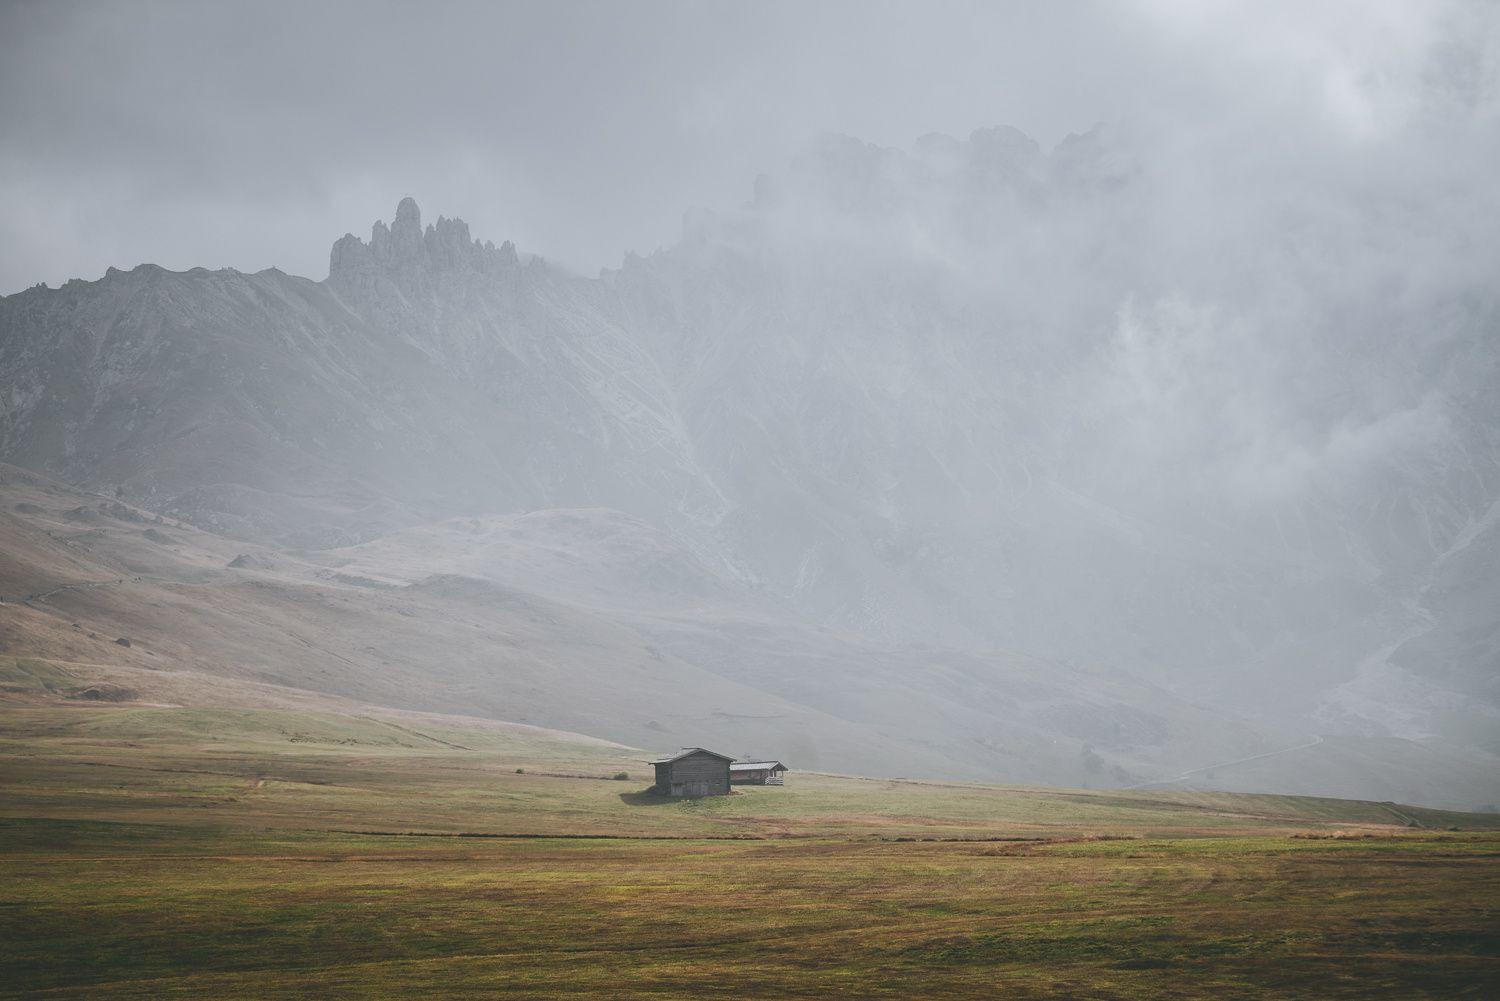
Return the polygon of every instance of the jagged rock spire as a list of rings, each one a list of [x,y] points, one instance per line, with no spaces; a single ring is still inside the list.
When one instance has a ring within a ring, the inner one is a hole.
[[[414,199],[408,196],[402,199],[398,205],[396,215],[390,229],[389,250],[384,263],[400,266],[419,264],[424,253],[424,248],[420,211]]]
[[[411,196],[401,198],[392,222],[377,221],[373,224],[369,244],[348,233],[334,244],[330,257],[330,280],[347,282],[361,275],[417,276],[451,272],[474,271],[494,272],[515,267],[519,261],[514,245],[507,240],[498,249],[491,243],[474,240],[465,222],[440,216],[435,225],[422,226],[420,208]]]

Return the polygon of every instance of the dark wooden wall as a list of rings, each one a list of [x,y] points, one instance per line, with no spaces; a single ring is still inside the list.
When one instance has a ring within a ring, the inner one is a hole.
[[[686,795],[724,795],[729,793],[729,762],[704,752],[696,752],[667,765],[657,766],[657,784],[661,791],[671,794],[675,788],[680,788]]]

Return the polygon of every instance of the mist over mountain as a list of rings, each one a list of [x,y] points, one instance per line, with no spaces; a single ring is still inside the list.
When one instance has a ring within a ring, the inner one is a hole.
[[[1291,180],[1271,157],[1208,173],[1234,158],[1103,125],[1045,149],[1014,128],[922,137],[904,150],[828,135],[780,174],[760,177],[740,209],[688,212],[677,244],[585,278],[443,216],[427,226],[410,197],[369,235],[334,242],[324,282],[268,271],[134,269],[0,298],[0,459],[294,562],[401,589],[425,608],[484,616],[517,591],[596,622],[602,648],[647,650],[812,714],[781,732],[823,763],[848,768],[902,742],[875,770],[1125,785],[1288,750],[1208,783],[1469,805],[1497,798],[1500,730],[1500,258],[1489,225],[1496,196],[1442,135],[1402,164],[1329,160]],[[634,705],[616,721],[565,715],[567,686],[640,684],[557,667],[556,691],[487,702],[482,679],[462,701],[625,740],[724,732],[732,694],[680,726]],[[455,678],[456,649],[406,640],[398,678]],[[401,698],[373,660],[348,674],[298,686],[362,697]],[[441,682],[410,707],[454,710]],[[474,637],[462,657],[495,658],[494,638]],[[244,664],[226,655],[206,669],[243,675]]]

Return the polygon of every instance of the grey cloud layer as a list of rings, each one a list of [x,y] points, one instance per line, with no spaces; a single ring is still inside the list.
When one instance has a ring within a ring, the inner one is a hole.
[[[329,234],[362,230],[402,194],[417,194],[431,209],[461,214],[480,232],[588,270],[675,240],[683,209],[737,205],[757,170],[778,168],[818,133],[834,130],[891,146],[936,129],[959,135],[995,123],[1011,123],[1049,145],[1100,120],[1134,124],[1177,159],[1181,185],[1219,199],[1221,182],[1299,189],[1310,176],[1343,184],[1345,159],[1374,144],[1389,172],[1464,129],[1495,129],[1496,18],[1483,4],[1323,4],[1311,15],[1301,5],[1227,4],[679,4],[209,5],[180,3],[20,4],[0,9],[0,289],[99,275],[107,265],[269,267],[322,277]],[[1460,147],[1446,158],[1455,173],[1474,167],[1476,150]],[[1255,213],[1255,191],[1244,201],[1215,209]]]

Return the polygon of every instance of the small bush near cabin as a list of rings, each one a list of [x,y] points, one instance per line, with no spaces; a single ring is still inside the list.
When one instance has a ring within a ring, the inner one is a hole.
[[[628,781],[630,777],[627,772],[622,771],[617,773],[613,777],[614,780],[623,781]]]

